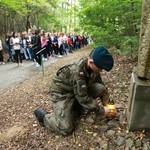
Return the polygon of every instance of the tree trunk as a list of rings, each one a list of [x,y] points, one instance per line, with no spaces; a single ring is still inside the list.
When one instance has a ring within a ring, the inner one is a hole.
[[[150,1],[148,0],[144,0],[143,5],[142,19],[141,22],[142,25],[140,33],[140,45],[139,49],[138,64],[138,76],[144,78],[150,79]]]
[[[27,32],[30,27],[31,29],[31,24],[29,19],[30,17],[28,14],[27,19],[26,26],[26,30]]]

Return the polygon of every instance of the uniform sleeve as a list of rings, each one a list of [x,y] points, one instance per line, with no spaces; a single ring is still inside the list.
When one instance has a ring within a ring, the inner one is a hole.
[[[86,80],[85,77],[81,77],[77,74],[74,78],[75,78],[74,83],[74,88],[73,86],[74,90],[74,93],[76,98],[81,105],[85,108],[89,110],[94,110],[95,108],[95,110],[99,108],[98,104],[92,97],[88,95],[87,90]]]
[[[101,94],[100,99],[101,97],[102,104],[105,105],[110,101],[109,95],[108,88],[106,87],[104,92],[102,93]],[[95,81],[105,86],[105,84],[104,84],[100,75],[98,75],[97,77],[96,75]]]
[[[95,83],[99,83],[103,85],[104,85],[103,81],[102,80],[101,75],[97,75],[95,78]]]

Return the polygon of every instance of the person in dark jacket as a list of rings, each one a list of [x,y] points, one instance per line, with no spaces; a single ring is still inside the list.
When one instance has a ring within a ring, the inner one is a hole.
[[[42,126],[46,126],[49,129],[63,135],[67,135],[73,132],[75,128],[76,116],[75,118],[76,111],[83,112],[78,109],[84,110],[93,111],[100,115],[106,115],[110,114],[110,109],[107,108],[106,105],[109,101],[109,94],[107,89],[103,82],[100,74],[103,69],[107,71],[111,70],[114,64],[114,60],[110,52],[103,46],[99,46],[93,51],[91,53],[88,57],[83,58],[78,62],[66,65],[61,68],[57,71],[56,75],[53,79],[53,82],[50,88],[50,92],[52,96],[53,100],[54,108],[54,114],[49,113],[41,108],[35,109],[34,113],[39,122]],[[101,100],[102,104],[101,106],[96,100],[97,98]]]
[[[53,43],[53,47],[55,55],[58,55],[58,37],[55,33],[54,36]]]
[[[32,40],[32,47],[34,55],[34,58],[37,63],[36,66],[38,66],[36,67],[41,66],[42,58],[41,54],[39,53],[38,53],[41,49],[41,40],[40,33],[40,29],[36,29],[38,30],[35,30],[35,34]]]
[[[49,33],[47,35],[47,44],[46,49],[48,56],[49,59],[51,55],[52,57],[52,40]]]

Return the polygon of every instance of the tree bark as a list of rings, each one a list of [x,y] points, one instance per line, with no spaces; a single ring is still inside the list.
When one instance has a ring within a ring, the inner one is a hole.
[[[140,34],[140,43],[138,59],[138,72],[137,72],[139,77],[150,79],[150,1],[148,0],[144,0],[143,5],[141,24],[142,24]]]

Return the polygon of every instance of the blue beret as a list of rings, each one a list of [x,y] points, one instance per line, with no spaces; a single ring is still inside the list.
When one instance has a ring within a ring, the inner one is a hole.
[[[103,46],[100,46],[96,48],[93,52],[92,59],[93,57],[94,64],[99,68],[107,70],[105,71],[110,71],[112,68],[114,64],[114,60],[110,52]]]

